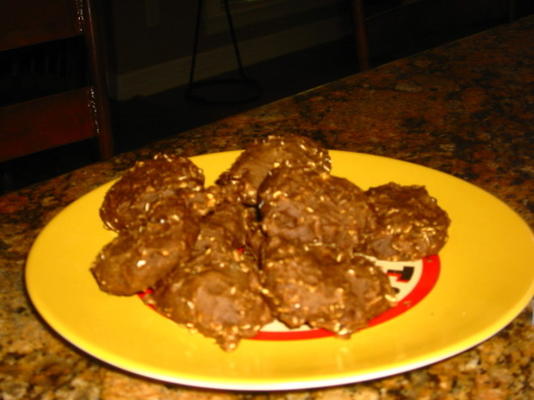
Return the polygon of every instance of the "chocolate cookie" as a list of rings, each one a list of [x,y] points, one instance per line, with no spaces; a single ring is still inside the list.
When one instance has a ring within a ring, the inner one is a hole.
[[[327,329],[340,336],[348,336],[357,330],[365,327],[370,319],[382,313],[390,307],[389,297],[394,295],[388,279],[381,269],[364,258],[356,256],[349,259],[339,259],[331,248],[323,246],[312,247],[307,251],[298,245],[290,244],[283,244],[278,248],[266,253],[263,263],[262,276],[264,291],[277,318],[291,328],[297,328],[303,325]]]
[[[174,213],[178,218],[172,219],[172,223],[164,223],[150,222],[134,230],[123,231],[102,249],[92,266],[91,270],[101,290],[116,295],[131,295],[149,288],[176,266],[188,260],[199,230],[198,222],[184,214]]]
[[[362,251],[379,259],[390,260],[415,260],[430,255],[437,254],[447,241],[447,232],[450,220],[446,212],[438,206],[436,199],[430,196],[424,186],[403,186],[396,183],[389,183],[366,190],[366,195],[369,204],[377,217],[376,229],[369,234]]]
[[[333,176],[326,172],[319,172],[315,170],[297,170],[289,168],[278,168],[265,179],[258,192],[261,227],[267,237],[278,237],[284,240],[309,245],[324,245],[333,246],[339,250],[343,249],[350,252],[363,238],[366,231],[374,229],[375,220],[374,215],[368,205],[363,191],[357,186],[346,179]]]
[[[159,154],[152,160],[136,163],[107,193],[100,210],[101,218],[109,228],[118,232],[118,236],[101,250],[91,269],[100,289],[116,295],[129,295],[152,288],[152,294],[144,298],[160,312],[175,321],[214,339],[225,350],[233,350],[241,339],[252,337],[275,317],[292,329],[303,325],[330,330],[339,336],[346,337],[367,325],[369,320],[388,309],[394,293],[386,275],[363,254],[386,260],[411,260],[437,253],[447,240],[448,216],[422,186],[403,186],[391,183],[363,191],[348,179],[330,175],[331,160],[327,151],[307,137],[273,135],[261,140],[243,151],[227,172],[221,174],[214,185],[205,188],[203,172],[185,157]]]
[[[229,249],[232,250],[239,249],[243,251],[248,250],[256,254],[258,245],[257,242],[257,233],[259,229],[255,210],[240,203],[221,202],[210,213],[199,220],[199,234],[194,246],[194,255],[201,254],[207,251],[211,251],[214,255],[220,251],[225,252]]]
[[[155,307],[164,315],[173,320],[216,340],[225,351],[233,350],[241,339],[255,336],[264,325],[272,320],[271,313],[261,294],[261,289],[257,273],[256,263],[239,250],[219,248],[217,252],[207,250],[206,252],[191,260],[184,266],[176,269],[156,285],[152,297]]]
[[[202,195],[198,196],[195,194],[202,191],[204,183],[204,177],[202,171],[187,158],[165,154],[158,154],[153,159],[145,161],[139,161],[120,178],[110,189],[106,194],[100,210],[101,219],[110,230],[119,231],[134,228],[147,222],[150,218],[149,213],[154,203],[167,201],[172,204],[179,202],[189,202],[191,206],[196,205],[201,211],[207,206],[200,202],[210,200]]]
[[[308,138],[295,135],[280,136],[276,135],[271,135],[255,143],[243,151],[233,164],[229,170],[224,172],[217,180],[218,185],[230,185],[235,187],[235,192],[239,194],[241,201],[249,205],[257,205],[257,189],[270,171],[282,166],[298,169],[313,169],[321,171],[330,171],[331,165],[331,160],[327,150],[323,148],[317,143]]]

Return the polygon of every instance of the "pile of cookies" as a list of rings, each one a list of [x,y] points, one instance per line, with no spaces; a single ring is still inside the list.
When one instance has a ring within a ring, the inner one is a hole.
[[[331,174],[331,161],[328,151],[309,138],[293,135],[272,136],[258,141],[243,151],[227,171],[223,172],[213,185],[205,186],[203,172],[189,159],[169,154],[159,154],[150,160],[138,162],[117,181],[106,194],[99,214],[107,227],[118,235],[100,251],[91,270],[101,290],[116,295],[132,295],[150,289],[151,295],[146,298],[159,312],[175,321],[214,339],[225,350],[233,350],[241,339],[255,336],[263,326],[275,319],[292,328],[307,326],[326,329],[346,338],[389,308],[394,294],[387,277],[370,259],[413,260],[437,253],[446,242],[449,218],[422,186],[403,186],[392,183],[364,190],[346,179]]]

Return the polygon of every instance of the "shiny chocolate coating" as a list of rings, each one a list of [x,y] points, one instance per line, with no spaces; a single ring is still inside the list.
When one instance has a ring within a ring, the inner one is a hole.
[[[339,253],[330,247],[316,246],[305,250],[302,246],[286,243],[266,253],[262,263],[264,292],[268,298],[276,317],[290,328],[297,328],[303,325],[330,330],[340,336],[349,336],[357,330],[367,326],[368,321],[389,308],[393,293],[387,277],[382,270],[366,259],[358,256],[346,258],[346,253]]]
[[[313,169],[321,171],[331,171],[331,160],[327,150],[309,138],[295,135],[270,135],[250,146],[242,152],[229,169],[218,178],[217,183],[221,185],[229,185],[234,187],[242,202],[249,205],[257,205],[257,191],[260,185],[269,172],[282,166],[298,169]]]
[[[326,245],[345,250],[349,252],[362,241],[366,232],[375,228],[375,217],[367,202],[364,192],[356,185],[344,178],[333,176],[326,172],[319,172],[315,170],[295,170],[288,168],[279,168],[268,176],[261,185],[258,194],[262,229],[267,237],[279,237],[284,240],[311,245]]]
[[[195,242],[199,231],[198,222],[182,213],[178,219],[174,219],[172,223],[165,223],[151,222],[134,230],[123,231],[103,248],[95,260],[91,270],[101,290],[116,295],[132,295],[149,288],[170,271],[190,258],[192,246]]]
[[[192,162],[188,158],[166,154],[158,154],[152,159],[138,162],[123,175],[107,192],[100,210],[100,217],[108,228],[115,231],[119,231],[137,227],[152,219],[150,213],[153,205],[158,202],[167,202],[171,204],[178,202],[191,202],[207,201],[210,199],[202,197],[199,199],[196,193],[201,192],[204,184],[203,172]]]
[[[448,215],[437,203],[436,199],[429,195],[425,187],[421,186],[403,186],[394,182],[371,188],[365,192],[368,202],[377,217],[376,229],[367,236],[365,244],[361,250],[365,253],[386,260],[416,260],[430,255],[437,254],[446,242],[448,237],[447,233],[450,222]]]
[[[152,297],[154,306],[164,315],[173,320],[216,340],[223,350],[232,351],[241,339],[255,336],[263,326],[272,320],[271,312],[261,293],[256,262],[239,250],[218,248],[216,252],[209,249],[192,259],[182,267],[174,270],[156,285]]]

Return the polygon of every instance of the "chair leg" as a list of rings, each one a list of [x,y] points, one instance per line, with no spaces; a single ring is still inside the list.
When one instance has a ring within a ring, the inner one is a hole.
[[[110,104],[107,92],[107,84],[105,74],[106,65],[103,58],[105,54],[102,48],[102,39],[99,25],[95,17],[96,13],[95,6],[93,0],[86,0],[84,9],[85,17],[85,37],[86,43],[90,51],[89,59],[91,71],[93,78],[93,86],[90,90],[89,96],[90,106],[93,110],[95,117],[97,139],[99,148],[100,158],[104,160],[111,158],[114,153],[113,138],[111,126]]]
[[[359,67],[361,71],[368,70],[370,67],[369,62],[369,58],[368,41],[364,10],[363,0],[352,0],[353,22],[354,26],[354,30],[356,45],[356,49],[358,60]]]

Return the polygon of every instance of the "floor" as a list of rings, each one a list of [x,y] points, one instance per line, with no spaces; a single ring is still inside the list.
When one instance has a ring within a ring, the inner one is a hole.
[[[357,61],[352,37],[347,37],[338,41],[251,66],[246,69],[249,76],[257,80],[262,90],[261,96],[253,101],[237,104],[206,104],[184,99],[185,88],[178,88],[151,96],[123,102],[112,102],[112,118],[117,153],[133,150],[154,141],[275,100],[354,73],[358,72]],[[39,181],[45,180],[98,161],[95,145],[90,141],[70,145],[0,164],[1,181],[0,194],[16,190]],[[379,48],[372,49],[372,65],[376,66],[388,61],[414,53],[481,30],[504,21],[487,21],[487,23],[461,27],[448,31],[442,31],[432,36],[423,35],[421,40],[409,40],[392,50],[390,46],[381,52]]]

